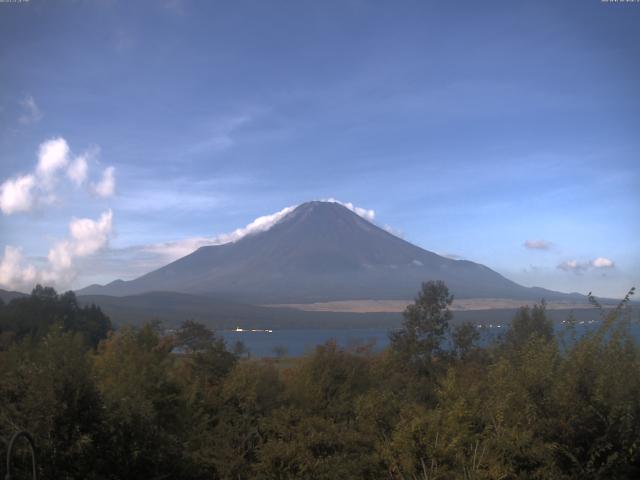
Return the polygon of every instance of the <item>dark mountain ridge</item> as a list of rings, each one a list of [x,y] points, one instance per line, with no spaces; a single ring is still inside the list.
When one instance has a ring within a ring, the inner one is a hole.
[[[173,292],[149,292],[147,293],[128,296],[83,295],[78,297],[78,301],[83,305],[97,304],[109,316],[116,325],[126,324],[139,326],[148,321],[159,320],[166,326],[177,326],[186,319],[196,320],[216,329],[232,329],[236,327],[281,329],[286,328],[396,328],[400,323],[401,317],[400,313],[380,312],[366,314],[338,312],[305,312],[289,308],[277,308],[243,304],[217,298]]]
[[[1,289],[0,290],[0,300],[6,303],[10,302],[12,300],[18,298],[22,298],[26,296],[27,296],[27,294],[20,292],[16,291],[12,291]]]
[[[131,281],[118,280],[104,286],[93,285],[77,292],[82,295],[106,295],[123,296],[155,291],[168,291],[204,295],[213,295],[246,303],[304,303],[334,300],[367,299],[409,299],[414,297],[422,282],[437,279],[445,281],[456,298],[504,298],[530,300],[549,299],[585,299],[579,294],[570,295],[539,288],[523,287],[483,265],[465,260],[451,260],[416,246],[389,233],[337,203],[315,201],[302,204],[266,231],[246,236],[236,242],[202,248],[167,265]]]

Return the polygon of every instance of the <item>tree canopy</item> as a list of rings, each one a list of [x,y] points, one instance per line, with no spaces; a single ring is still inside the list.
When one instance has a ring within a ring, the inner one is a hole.
[[[37,340],[45,337],[54,325],[59,325],[63,330],[79,333],[90,346],[96,347],[100,340],[104,339],[112,328],[111,320],[95,305],[80,306],[74,293],[70,291],[59,295],[53,288],[37,285],[29,296],[14,299],[6,304],[0,304],[0,348],[7,345],[12,340],[19,340],[26,338]]]
[[[0,351],[0,436],[7,437],[17,430],[29,430],[36,440],[42,478],[89,479],[173,478],[188,479],[498,479],[640,479],[640,345],[628,330],[632,313],[627,299],[616,309],[603,313],[603,321],[570,344],[563,343],[554,333],[543,304],[519,310],[503,342],[481,345],[474,325],[456,325],[449,331],[451,296],[443,283],[425,283],[413,306],[406,310],[403,328],[392,335],[390,347],[378,354],[369,348],[343,348],[330,341],[299,358],[247,358],[230,351],[222,338],[204,325],[189,320],[173,331],[154,323],[112,331],[95,346],[86,340],[87,326],[72,296],[41,287],[26,301],[3,306],[23,315],[46,312],[49,320],[31,321],[24,329],[4,330],[17,332]],[[73,323],[57,314],[76,309]]]

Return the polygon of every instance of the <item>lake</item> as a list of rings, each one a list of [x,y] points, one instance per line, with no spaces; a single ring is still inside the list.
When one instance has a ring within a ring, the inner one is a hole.
[[[389,345],[388,329],[375,329],[289,329],[275,330],[271,332],[251,332],[221,331],[217,332],[227,341],[228,348],[232,348],[236,341],[242,341],[253,357],[266,357],[275,356],[274,349],[281,347],[285,349],[287,356],[300,356],[313,350],[316,346],[324,343],[329,340],[335,340],[339,346],[346,347],[360,345],[370,342],[374,344],[374,351],[380,351]],[[507,330],[508,324],[492,324],[480,328],[481,339],[480,343],[485,345],[499,338]],[[599,326],[599,320],[576,325],[575,329],[578,336]],[[640,324],[634,323],[629,327],[632,334],[640,343]],[[556,333],[560,333],[567,330],[566,325],[562,323],[555,323]]]

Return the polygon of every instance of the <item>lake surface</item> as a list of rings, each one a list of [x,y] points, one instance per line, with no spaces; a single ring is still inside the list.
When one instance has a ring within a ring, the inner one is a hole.
[[[250,352],[251,356],[264,357],[275,356],[274,349],[281,347],[285,349],[288,356],[299,356],[311,351],[317,346],[333,339],[342,347],[348,347],[373,341],[375,350],[381,350],[389,344],[388,330],[380,329],[284,329],[271,332],[246,332],[224,331],[216,332],[222,335],[227,343],[228,348],[232,348],[236,341],[242,341]]]
[[[372,342],[374,351],[380,351],[389,345],[389,329],[291,329],[275,330],[271,332],[249,332],[221,331],[217,332],[225,339],[230,350],[237,341],[242,341],[253,357],[268,357],[275,356],[275,349],[283,348],[287,356],[300,356],[312,351],[316,346],[334,339],[341,347],[351,347]],[[479,329],[481,336],[480,343],[485,345],[494,341],[506,332],[508,324],[492,324]],[[600,325],[599,320],[576,325],[575,330],[578,337],[588,331],[595,329]],[[640,342],[640,324],[634,323],[629,327],[633,336]],[[559,322],[555,326],[557,334],[567,330],[567,326]]]

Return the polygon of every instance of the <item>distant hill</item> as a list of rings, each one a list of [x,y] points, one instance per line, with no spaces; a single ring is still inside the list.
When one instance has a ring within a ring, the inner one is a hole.
[[[0,289],[0,298],[3,302],[7,303],[12,300],[16,298],[20,298],[25,297],[28,295],[23,293],[15,291],[11,291]]]
[[[400,312],[356,313],[352,312],[304,311],[291,308],[264,307],[237,303],[209,296],[202,296],[171,292],[151,292],[142,294],[121,297],[98,295],[79,296],[78,300],[81,305],[96,304],[107,314],[116,326],[124,324],[139,325],[152,320],[158,320],[168,327],[173,327],[188,319],[196,320],[207,325],[216,330],[233,329],[237,327],[248,328],[292,329],[366,329],[377,328],[390,330],[400,326],[402,316]],[[509,324],[517,309],[513,308],[499,308],[497,309],[465,310],[453,312],[453,323],[470,322],[477,324]],[[581,321],[598,320],[601,313],[596,309],[583,308],[572,311],[574,318]],[[571,314],[568,309],[548,310],[548,317],[555,321],[565,320]]]
[[[337,203],[315,201],[300,205],[267,231],[247,236],[235,242],[222,245],[202,247],[189,255],[131,281],[116,281],[104,286],[94,285],[78,291],[79,295],[127,296],[156,291],[165,291],[214,296],[244,303],[303,303],[357,299],[405,299],[414,297],[422,282],[434,279],[444,280],[457,298],[496,298],[538,300],[544,297],[549,300],[584,299],[580,294],[569,295],[540,288],[530,288],[519,285],[487,267],[467,260],[452,260],[416,246],[389,233]]]
[[[372,313],[308,312],[287,308],[275,308],[241,304],[207,296],[202,296],[171,292],[150,292],[131,296],[82,295],[78,297],[79,303],[84,305],[93,304],[99,305],[115,324],[140,325],[148,321],[157,320],[168,326],[175,326],[188,319],[199,321],[215,329],[250,328],[338,328],[347,327],[351,328],[366,327],[396,328],[400,323],[401,317],[400,313]]]

